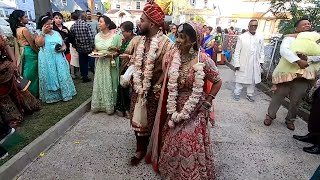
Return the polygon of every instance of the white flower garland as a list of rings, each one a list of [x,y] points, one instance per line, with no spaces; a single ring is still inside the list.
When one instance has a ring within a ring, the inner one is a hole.
[[[177,49],[173,54],[173,59],[170,66],[168,74],[169,79],[168,82],[168,93],[169,91],[167,102],[167,111],[169,115],[173,115],[171,117],[171,123],[169,120],[169,126],[173,127],[174,125],[173,121],[177,123],[185,119],[189,119],[192,112],[195,108],[198,103],[203,92],[204,79],[205,75],[203,68],[204,68],[205,64],[199,62],[200,55],[200,52],[198,55],[198,63],[192,66],[195,71],[195,79],[193,83],[192,93],[180,112],[177,112],[176,102],[178,94],[178,80],[181,63],[180,53]]]
[[[135,67],[135,71],[133,74],[133,76],[134,88],[136,92],[137,93],[141,95],[145,93],[146,95],[151,85],[151,81],[153,74],[153,70],[156,57],[156,51],[158,50],[159,46],[159,37],[163,34],[159,33],[157,35],[153,37],[150,44],[150,48],[147,56],[147,60],[145,62],[145,68],[143,73],[142,71],[143,57],[144,53],[146,37],[141,38],[137,48],[135,61],[134,65]],[[144,76],[144,77],[143,81],[142,78],[142,72]]]

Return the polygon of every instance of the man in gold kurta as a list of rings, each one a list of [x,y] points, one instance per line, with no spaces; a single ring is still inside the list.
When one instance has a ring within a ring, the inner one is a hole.
[[[164,24],[164,14],[160,7],[154,1],[149,1],[144,8],[143,14],[140,19],[140,26],[141,34],[132,39],[126,51],[125,55],[121,55],[124,57],[126,56],[131,58],[131,63],[135,66],[135,71],[133,75],[133,89],[131,99],[131,115],[132,113],[131,123],[132,127],[135,132],[137,142],[136,153],[131,159],[131,165],[137,165],[142,160],[146,153],[150,135],[151,134],[155,118],[159,100],[157,97],[161,90],[162,76],[162,62],[164,54],[174,46],[172,42],[159,30]],[[135,108],[141,99],[146,103],[146,109],[139,107],[139,111]],[[144,119],[142,114],[146,113],[146,118]],[[136,117],[143,117],[140,119]]]

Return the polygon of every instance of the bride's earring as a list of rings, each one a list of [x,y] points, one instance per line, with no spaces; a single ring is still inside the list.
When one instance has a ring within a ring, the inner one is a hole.
[[[195,51],[194,50],[193,45],[192,45],[189,51],[189,54],[194,54]]]

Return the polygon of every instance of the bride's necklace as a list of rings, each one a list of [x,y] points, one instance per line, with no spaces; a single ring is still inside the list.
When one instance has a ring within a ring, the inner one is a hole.
[[[195,53],[189,54],[190,53],[183,55],[181,55],[181,62],[184,64],[189,62],[193,60],[193,58],[194,60],[197,55],[196,51]]]

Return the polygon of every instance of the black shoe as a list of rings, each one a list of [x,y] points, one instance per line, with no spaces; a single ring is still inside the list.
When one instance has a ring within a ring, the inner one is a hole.
[[[317,140],[316,137],[312,136],[309,132],[307,135],[303,136],[293,135],[293,138],[300,141],[310,143],[315,144]]]
[[[82,78],[82,82],[84,83],[91,82],[91,79],[89,78]]]
[[[10,128],[6,131],[8,132],[6,132],[0,136],[0,144],[1,144],[11,135],[15,132],[15,129],[14,128]]]
[[[6,158],[9,154],[8,153],[4,148],[0,147],[0,160],[2,160]]]
[[[320,154],[320,145],[315,145],[311,147],[304,147],[303,150],[305,152],[313,154]]]

